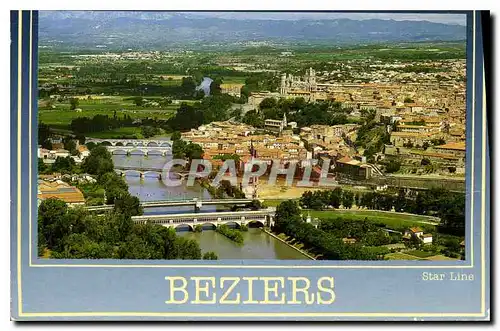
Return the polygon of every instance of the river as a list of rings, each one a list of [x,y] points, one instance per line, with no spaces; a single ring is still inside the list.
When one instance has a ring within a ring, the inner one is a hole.
[[[219,259],[307,259],[307,257],[257,228],[250,228],[248,232],[243,232],[244,238],[244,245],[239,245],[211,229],[205,229],[200,233],[186,231],[186,227],[178,230],[178,235],[191,239],[195,239],[199,244],[202,252],[213,251],[218,255]],[[184,185],[173,187],[167,187],[164,182],[154,177],[140,178],[138,173],[127,173],[125,179],[129,187],[130,194],[136,196],[142,201],[169,200],[176,200],[197,198],[210,200],[210,195],[207,190],[198,185],[191,187]],[[151,155],[147,157],[140,155],[113,155],[114,166],[136,166],[161,169],[170,158],[157,155]],[[148,208],[144,210],[145,215],[194,212],[192,207],[178,207],[174,208]],[[216,211],[216,206],[203,206],[201,212]]]

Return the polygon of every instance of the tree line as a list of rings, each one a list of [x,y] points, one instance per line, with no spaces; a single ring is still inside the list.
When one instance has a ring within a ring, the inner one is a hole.
[[[103,115],[99,114],[92,117],[80,117],[76,118],[71,121],[70,126],[71,130],[77,134],[82,134],[94,132],[100,132],[107,131],[122,127],[128,127],[133,126],[133,119],[128,115],[124,114],[123,117],[117,116],[116,111],[115,111],[113,116]]]

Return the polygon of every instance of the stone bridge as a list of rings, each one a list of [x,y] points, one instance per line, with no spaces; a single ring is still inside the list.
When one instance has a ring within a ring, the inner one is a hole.
[[[122,146],[143,147],[170,147],[171,149],[172,143],[170,140],[146,139],[106,139],[90,138],[86,138],[86,143],[92,142],[98,144],[102,144],[110,146]]]
[[[112,154],[125,154],[130,155],[135,152],[141,152],[144,156],[151,155],[160,155],[165,156],[171,154],[172,150],[171,146],[106,146],[107,150]]]
[[[140,178],[150,177],[154,177],[160,180],[167,175],[165,170],[158,168],[153,168],[137,166],[115,166],[115,172],[121,176],[125,176],[129,173],[138,173]],[[175,171],[171,169],[169,173],[173,173],[177,175],[182,180],[186,179],[190,173],[189,171]],[[194,176],[202,176],[195,173]]]
[[[265,210],[253,211],[231,212],[216,212],[202,213],[180,214],[151,215],[141,216],[133,216],[132,219],[134,223],[148,223],[161,225],[167,227],[171,227],[175,228],[183,226],[188,226],[190,230],[194,230],[195,226],[200,225],[204,226],[209,225],[213,227],[224,224],[236,224],[237,226],[246,225],[252,223],[256,223],[260,226],[274,226],[274,209],[263,209]]]

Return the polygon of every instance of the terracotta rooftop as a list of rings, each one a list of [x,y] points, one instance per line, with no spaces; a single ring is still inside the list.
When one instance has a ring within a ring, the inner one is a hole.
[[[451,142],[446,144],[434,147],[437,149],[445,149],[458,150],[465,151],[465,142]]]

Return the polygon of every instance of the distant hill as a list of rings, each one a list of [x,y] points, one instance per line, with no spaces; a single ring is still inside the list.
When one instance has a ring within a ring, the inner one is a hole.
[[[388,42],[454,41],[464,40],[466,35],[466,26],[448,24],[434,23],[426,21],[404,21],[373,19],[365,20],[339,19],[324,20],[228,19],[196,16],[188,13],[156,12],[98,12],[73,11],[45,12],[41,11],[39,18],[39,39],[41,45],[57,45],[65,47],[104,47],[113,49],[128,48],[152,48],[163,49],[175,46],[200,46],[214,44],[236,45],[247,42],[266,42],[280,44],[306,43],[349,44]]]

